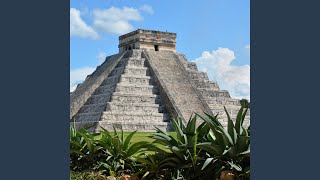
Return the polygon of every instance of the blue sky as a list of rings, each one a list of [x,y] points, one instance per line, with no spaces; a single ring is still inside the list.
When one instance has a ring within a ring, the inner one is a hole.
[[[88,73],[90,74],[102,61],[104,57],[118,52],[118,36],[124,33],[129,32],[138,28],[173,32],[177,33],[177,52],[185,54],[189,61],[193,61],[197,63],[199,70],[207,72],[210,79],[219,83],[221,89],[227,89],[233,97],[240,98],[244,97],[249,98],[250,92],[250,0],[213,0],[191,1],[174,1],[164,0],[160,1],[134,0],[71,0],[70,7],[70,40],[70,68],[71,72],[70,87],[72,91],[76,84],[82,81]]]

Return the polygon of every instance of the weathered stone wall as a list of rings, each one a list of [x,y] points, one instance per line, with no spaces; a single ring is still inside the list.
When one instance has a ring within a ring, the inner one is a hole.
[[[174,33],[155,31],[139,29],[137,30],[121,36],[119,38],[119,52],[121,52],[132,49],[142,49],[153,50],[155,49],[155,45],[157,45],[159,49],[159,51],[165,50],[176,51],[176,34]]]
[[[142,57],[148,60],[145,61],[145,62],[150,69],[149,70],[150,76],[154,77],[153,78],[152,80],[153,84],[159,88],[158,91],[161,98],[162,110],[164,112],[168,113],[170,117],[168,118],[181,117],[182,117],[182,115],[180,111],[173,102],[173,100],[169,94],[168,92],[169,92],[168,88],[167,88],[162,79],[159,78],[159,73],[155,68],[154,70],[150,64],[150,61],[147,59],[151,58],[143,50],[142,55]]]
[[[208,108],[206,103],[201,101],[202,97],[199,97],[199,94],[193,86],[187,77],[186,71],[181,65],[176,58],[176,53],[169,51],[158,51],[160,52],[152,51],[144,51],[151,68],[152,68],[159,80],[161,85],[164,89],[177,115],[181,117],[184,121],[188,121],[191,116],[194,112],[201,114],[207,111]]]

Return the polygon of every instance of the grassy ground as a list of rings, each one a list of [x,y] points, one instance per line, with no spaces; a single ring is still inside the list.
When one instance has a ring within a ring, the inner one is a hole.
[[[132,138],[131,141],[131,143],[141,142],[142,141],[146,141],[151,143],[151,142],[155,141],[154,139],[147,137],[150,136],[155,132],[136,132]],[[163,146],[159,144],[156,144],[156,146],[165,151],[170,151],[168,150]],[[166,132],[169,134],[173,136],[174,137],[176,137],[176,132]],[[124,132],[124,136],[126,137],[132,132]],[[153,154],[153,152],[144,152],[148,154]]]
[[[152,142],[155,141],[147,136],[151,136],[152,133],[155,133],[153,132],[136,132],[133,137],[132,136],[131,142],[134,143],[142,141]],[[168,134],[172,135],[174,137],[176,136],[176,132],[168,132]],[[127,137],[130,133],[131,132],[124,132],[124,136]]]

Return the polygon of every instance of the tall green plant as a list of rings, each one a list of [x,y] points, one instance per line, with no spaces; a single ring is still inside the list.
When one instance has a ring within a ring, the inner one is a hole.
[[[136,166],[141,167],[137,173],[135,174],[141,176],[141,180],[158,179],[170,179],[170,171],[167,171],[169,170],[165,168],[166,164],[166,159],[168,158],[165,153],[157,151],[153,154],[147,153],[137,158],[138,165]]]
[[[139,154],[144,151],[151,146],[148,142],[144,141],[133,143],[130,142],[136,131],[130,133],[125,139],[123,129],[119,134],[114,127],[113,136],[108,130],[104,129],[100,133],[100,137],[97,139],[102,142],[100,144],[103,149],[104,153],[107,154],[107,157],[104,161],[100,159],[99,165],[107,171],[112,175],[117,175],[124,171],[129,171],[133,172],[137,169],[136,164],[136,159]],[[103,139],[109,139],[106,141]]]
[[[101,147],[96,142],[95,138],[97,134],[89,132],[85,129],[76,130],[75,128],[71,127],[70,128],[70,166],[72,170],[80,171],[88,169],[96,169],[98,164],[97,163],[98,160],[105,156],[103,152]]]
[[[214,174],[218,177],[221,171],[228,170],[234,171],[238,178],[248,178],[250,171],[250,132],[249,128],[245,128],[243,124],[248,108],[244,108],[242,105],[237,115],[234,123],[231,118],[226,108],[224,108],[227,115],[228,121],[228,125],[226,130],[218,120],[216,116],[211,116],[207,114],[207,117],[198,116],[205,121],[210,128],[210,132],[206,142],[202,142],[197,144],[198,148],[200,148],[207,152],[208,157],[203,165],[202,170],[207,169],[211,169],[217,173]]]
[[[197,143],[204,140],[210,129],[206,124],[207,123],[203,123],[197,128],[196,124],[197,117],[193,115],[185,126],[180,118],[172,119],[171,122],[173,128],[176,132],[176,137],[173,136],[164,131],[157,128],[157,133],[152,134],[151,138],[155,139],[155,143],[161,144],[165,149],[170,150],[167,153],[167,158],[161,162],[163,168],[171,168],[173,174],[177,175],[177,178],[181,174],[189,179],[195,178],[201,175],[200,166],[203,159],[201,153],[201,149],[197,148]]]
[[[115,128],[111,134],[108,130],[101,128],[102,130],[98,133],[91,133],[84,129],[77,130],[70,126],[70,166],[72,170],[79,171],[90,170],[97,171],[101,171],[107,174],[115,175],[119,174],[124,171],[136,171],[136,158],[141,152],[150,147],[149,143],[144,141],[135,143],[131,143],[132,138],[137,131],[131,133],[124,139],[124,133],[121,129],[121,133],[117,132]]]

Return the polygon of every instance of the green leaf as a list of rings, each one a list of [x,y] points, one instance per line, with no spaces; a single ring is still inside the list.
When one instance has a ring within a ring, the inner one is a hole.
[[[146,179],[150,172],[148,170],[143,176],[141,179],[142,180]]]
[[[223,129],[223,126],[219,126],[222,125],[219,123],[220,125],[217,125],[217,123],[213,123],[213,121],[217,121],[217,122],[219,121],[215,118],[217,117],[213,117],[209,115],[208,114],[209,119],[201,117],[199,114],[198,116],[206,122],[209,126],[213,133],[215,137],[215,140],[214,140],[217,144],[222,145],[224,144],[224,140],[223,133],[221,131],[218,127],[219,127]],[[211,120],[210,117],[214,118],[214,120]]]
[[[210,114],[206,113],[205,113],[207,117],[211,120],[211,124],[212,122],[215,126],[219,126],[223,127],[221,123],[219,121],[217,117],[218,117],[218,113],[216,116],[211,116]],[[201,117],[200,114],[199,116]]]
[[[84,155],[84,153],[78,150],[71,149],[70,152],[70,154],[74,154],[73,153],[80,155]]]
[[[171,123],[177,134],[177,136],[178,140],[182,143],[186,143],[187,142],[187,138],[185,134],[184,135],[183,130],[180,125],[181,123],[181,119],[179,118],[175,119],[173,119],[172,118]]]
[[[246,155],[250,154],[250,147],[249,149],[243,152],[239,153],[239,155]]]
[[[167,141],[167,145],[174,146],[172,145],[177,146],[179,144],[172,136],[166,133],[165,134],[163,133],[154,133],[152,137],[154,139],[158,139],[162,140],[164,139]]]
[[[196,117],[198,116],[195,116],[189,120],[187,124],[187,126],[185,130],[185,133],[188,135],[195,135],[196,127]]]
[[[242,119],[243,112],[243,108],[244,110],[243,105],[238,112],[236,119],[236,123],[235,126],[237,133],[240,134],[242,133],[242,129],[241,126],[242,128],[243,118]]]
[[[198,134],[198,140],[200,141],[204,141],[205,139],[205,137],[208,133],[209,135],[210,127],[206,124],[208,123],[204,122],[197,128]]]
[[[124,142],[124,134],[122,126],[121,129],[121,141]]]
[[[149,143],[145,141],[140,141],[142,142],[138,142],[131,145],[128,150],[125,157],[129,157],[135,154],[141,150],[143,150],[141,149],[148,146],[145,146],[149,144]]]
[[[242,152],[247,150],[249,146],[250,142],[249,141],[250,137],[248,136],[239,136],[238,138],[238,142],[237,144],[239,153],[240,152]]]
[[[127,136],[125,142],[124,140],[124,144],[123,148],[126,150],[128,147],[131,140],[133,136],[137,131],[133,131],[135,132],[132,132]]]
[[[221,131],[223,135],[222,134],[223,141],[224,139],[224,144],[228,146],[233,146],[234,144],[232,139],[229,133],[222,127],[219,127],[218,125],[217,129]]]
[[[199,143],[198,142],[197,147],[204,150],[210,154],[214,155],[218,155],[218,156],[222,155],[223,151],[224,153],[225,147],[226,146],[218,145],[208,142],[204,142],[206,143]]]
[[[242,171],[242,170],[241,166],[240,166],[228,161],[227,163],[231,166],[231,169],[234,169],[238,171]]]
[[[247,113],[248,109],[249,108],[246,108],[242,116],[242,120],[241,127],[243,124],[243,122]]]
[[[231,118],[230,117],[228,112],[224,106],[224,109],[227,115],[228,121],[228,132],[230,135],[232,139],[234,145],[237,141],[237,133],[235,129],[234,124]]]
[[[215,158],[207,158],[202,167],[201,170],[205,169],[213,160]]]

